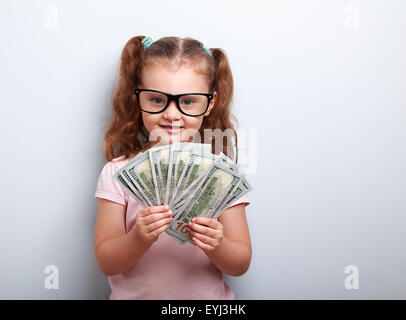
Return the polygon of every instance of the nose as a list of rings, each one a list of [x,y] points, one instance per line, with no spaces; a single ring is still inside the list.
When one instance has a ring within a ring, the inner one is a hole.
[[[181,118],[181,114],[177,107],[175,100],[172,100],[164,112],[164,118],[168,119],[169,120],[176,120]]]

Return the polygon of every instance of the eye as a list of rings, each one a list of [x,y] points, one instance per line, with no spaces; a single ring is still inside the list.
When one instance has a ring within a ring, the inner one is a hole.
[[[195,102],[194,101],[193,99],[184,99],[182,103],[186,105],[189,105]]]
[[[152,96],[151,101],[158,104],[162,104],[163,100],[162,98],[157,97],[153,97]]]

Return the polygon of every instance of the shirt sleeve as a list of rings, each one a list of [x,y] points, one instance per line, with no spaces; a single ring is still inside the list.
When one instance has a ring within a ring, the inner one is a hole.
[[[246,207],[248,204],[249,206],[250,202],[248,198],[248,194],[246,194],[244,195],[238,199],[227,206],[226,208],[229,208],[238,204],[243,203],[244,203]]]
[[[99,198],[103,198],[123,205],[127,206],[127,192],[113,179],[113,175],[119,170],[114,162],[110,161],[110,162],[106,163],[101,172],[98,179],[97,184],[96,191],[93,197]]]

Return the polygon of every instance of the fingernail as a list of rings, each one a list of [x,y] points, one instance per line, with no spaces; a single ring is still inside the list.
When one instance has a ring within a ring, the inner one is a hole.
[[[169,208],[169,206],[167,205],[165,205],[165,209],[168,210]]]
[[[172,211],[170,209],[168,212],[168,215],[172,215]]]

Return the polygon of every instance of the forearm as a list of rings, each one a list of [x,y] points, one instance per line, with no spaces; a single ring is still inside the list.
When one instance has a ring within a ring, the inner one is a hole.
[[[152,246],[142,242],[135,235],[134,229],[133,229],[122,237],[108,240],[102,243],[96,251],[96,255],[99,266],[103,273],[110,276],[116,275],[126,271],[133,267],[136,263],[145,253]]]
[[[221,271],[229,275],[234,276],[240,276],[245,273],[248,269],[250,264],[251,258],[251,251],[245,244],[227,239],[228,238],[224,237],[220,245],[215,250],[211,251],[206,251],[206,254],[217,268]]]

